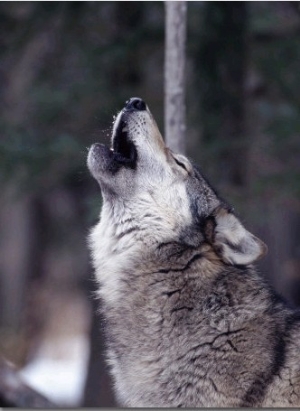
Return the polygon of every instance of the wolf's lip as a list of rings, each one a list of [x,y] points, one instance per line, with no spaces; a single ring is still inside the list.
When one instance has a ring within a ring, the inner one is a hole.
[[[126,115],[123,113],[118,120],[117,128],[116,126],[112,140],[112,146],[111,150],[113,151],[113,156],[114,160],[120,164],[133,168],[135,167],[137,158],[137,151],[134,143],[130,140],[128,130]]]

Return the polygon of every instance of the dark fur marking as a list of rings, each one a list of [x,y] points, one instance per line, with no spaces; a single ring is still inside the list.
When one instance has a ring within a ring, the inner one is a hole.
[[[251,386],[246,393],[242,401],[240,406],[243,407],[247,407],[260,406],[264,398],[267,387],[265,384],[268,383],[269,376],[266,378],[262,372],[254,381]]]
[[[127,218],[124,220],[122,220],[122,224],[128,223],[133,221],[134,219],[130,217],[128,218]]]
[[[185,357],[191,355],[189,354],[197,351],[197,350],[206,346],[208,346],[212,348],[214,348],[213,345],[219,338],[226,336],[238,334],[240,332],[244,330],[243,328],[232,331],[228,331],[220,334],[213,338],[213,340],[205,342],[193,347],[184,354],[179,357],[177,357],[177,360],[180,360],[185,358]],[[191,362],[194,362],[200,356],[196,356],[190,359]],[[204,354],[202,353],[201,352],[200,357]]]
[[[219,393],[219,391],[217,387],[212,378],[207,379],[210,381],[212,386],[217,393]]]
[[[188,269],[189,269],[193,262],[197,261],[198,259],[202,258],[202,254],[199,253],[199,254],[194,255],[185,266],[179,269],[172,268],[162,269],[157,271],[157,273],[161,273],[178,272],[182,272]]]
[[[276,344],[274,348],[273,364],[269,369],[261,372],[256,378],[253,382],[251,386],[246,393],[241,403],[241,407],[250,406],[260,406],[262,402],[265,397],[267,389],[272,382],[274,378],[279,372],[283,365],[285,360],[286,348],[286,341],[284,337],[284,333],[280,332],[279,330],[275,330],[274,335],[274,339],[276,340]]]
[[[126,235],[127,235],[135,231],[141,231],[141,229],[140,228],[136,226],[137,227],[132,227],[127,230],[126,230],[118,235],[117,234],[117,239],[120,239]]]
[[[276,344],[274,348],[274,353],[273,364],[268,374],[264,376],[262,375],[257,378],[253,383],[249,390],[245,395],[241,406],[259,406],[264,398],[266,391],[268,387],[272,382],[275,376],[278,376],[283,365],[284,365],[286,353],[286,343],[289,339],[289,336],[293,329],[295,325],[299,324],[300,320],[300,311],[296,311],[291,314],[287,319],[285,330],[281,333],[279,330],[275,330],[274,335],[274,339],[276,340]],[[273,299],[278,302],[281,302],[282,299],[277,297],[276,294],[273,294]],[[264,388],[262,391],[262,385]]]
[[[180,243],[173,241],[169,242],[163,242],[158,245],[157,248],[157,249],[161,250],[160,249],[165,247],[176,246],[176,247],[180,246]]]
[[[170,297],[176,293],[179,293],[183,290],[179,289],[175,289],[177,290],[167,292],[163,292],[162,295],[167,295],[165,296]]]
[[[203,227],[202,229],[206,240],[211,244],[213,244],[215,240],[215,229],[216,225],[215,218],[211,216],[210,215],[203,223]]]
[[[300,323],[300,310],[296,310],[298,311],[292,313],[287,319],[287,329],[289,332],[293,330],[294,326],[298,324],[296,323]]]
[[[168,258],[172,257],[176,257],[180,258],[185,252],[196,249],[193,246],[174,241],[175,242],[167,242],[159,244],[157,248],[160,251],[166,252],[165,253]]]
[[[186,310],[191,311],[194,309],[193,307],[183,306],[182,307],[174,308],[171,310],[171,313],[177,312],[182,310]]]
[[[227,342],[230,346],[235,352],[238,352],[237,348],[235,347],[231,341],[232,340],[227,340]]]

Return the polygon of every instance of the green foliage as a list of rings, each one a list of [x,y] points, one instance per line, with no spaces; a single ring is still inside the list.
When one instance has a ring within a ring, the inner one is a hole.
[[[77,172],[80,167],[84,164],[86,152],[83,152],[82,144],[75,138],[69,135],[58,135],[54,140],[44,140],[30,134],[25,130],[14,131],[5,133],[10,137],[0,141],[0,159],[2,171],[1,178],[3,183],[10,180],[17,181],[22,188],[32,191],[48,190],[56,186],[64,183],[70,173]]]
[[[86,174],[86,148],[93,142],[98,140],[108,142],[107,129],[112,123],[112,114],[117,111],[128,97],[141,94],[143,83],[143,64],[149,50],[163,49],[163,5],[116,2],[63,3],[27,3],[23,5],[19,3],[8,9],[4,3],[0,7],[0,19],[6,23],[2,27],[4,38],[8,39],[2,53],[3,69],[9,79],[4,100],[5,109],[0,116],[0,173],[3,180],[12,179],[31,190],[41,190],[69,182],[72,174],[76,180],[78,174]]]
[[[146,99],[161,127],[163,112],[164,5],[160,2],[67,2],[50,3],[36,2],[15,3],[9,7],[5,2],[0,5],[1,32],[3,41],[1,50],[2,72],[7,80],[4,90],[0,122],[0,174],[3,181],[12,178],[31,190],[43,190],[47,187],[72,184],[86,176],[86,148],[94,141],[108,142],[113,115],[129,96],[140,95]],[[202,162],[205,169],[212,168],[215,176],[224,175],[222,171],[230,166],[235,157],[230,158],[225,150],[255,146],[256,140],[250,140],[251,128],[247,129],[247,118],[249,105],[257,113],[260,132],[268,142],[268,155],[279,161],[285,156],[284,167],[280,166],[280,173],[298,173],[296,161],[299,155],[300,105],[298,96],[300,85],[299,69],[300,55],[299,16],[291,4],[258,2],[235,5],[231,2],[190,2],[188,8],[188,96],[189,128],[196,130],[199,136],[193,147],[200,147],[191,155]],[[258,78],[261,92],[242,90],[241,84],[246,84],[248,75]],[[273,180],[273,172],[263,166],[256,171],[257,187],[262,184],[267,173]]]

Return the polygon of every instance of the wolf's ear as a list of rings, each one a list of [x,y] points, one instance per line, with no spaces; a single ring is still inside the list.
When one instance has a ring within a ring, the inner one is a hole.
[[[222,207],[218,207],[213,213],[213,217],[206,225],[205,231],[208,240],[212,245],[217,253],[222,259],[226,263],[234,265],[247,265],[252,263],[264,256],[267,252],[267,246],[259,239],[246,230],[239,220],[233,213]]]

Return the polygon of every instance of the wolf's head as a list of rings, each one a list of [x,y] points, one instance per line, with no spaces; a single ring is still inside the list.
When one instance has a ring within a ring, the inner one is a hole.
[[[114,223],[121,225],[125,221],[130,221],[139,226],[146,236],[153,236],[157,242],[174,241],[197,247],[204,243],[210,244],[215,253],[226,263],[242,265],[252,263],[265,253],[266,247],[260,240],[247,231],[233,213],[230,207],[219,197],[199,171],[185,156],[173,152],[166,146],[155,122],[146,104],[140,98],[131,98],[115,119],[113,130],[111,148],[97,143],[91,147],[88,157],[88,166],[92,174],[99,183],[102,191],[104,206],[112,211],[109,215],[114,217]]]

